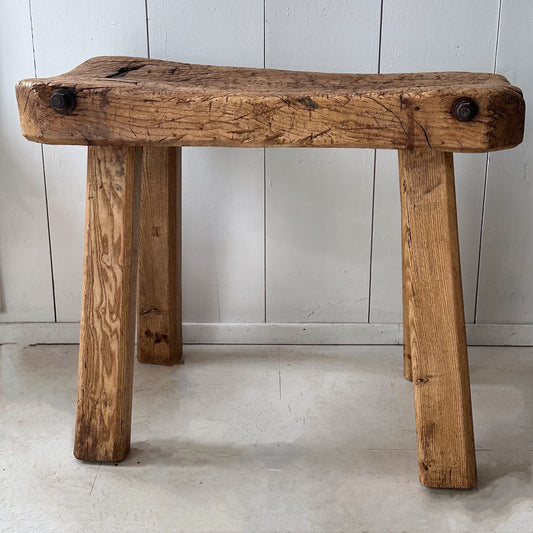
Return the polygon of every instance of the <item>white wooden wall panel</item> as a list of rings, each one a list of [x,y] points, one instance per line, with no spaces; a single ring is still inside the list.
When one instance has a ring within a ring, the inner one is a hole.
[[[370,251],[374,152],[369,150],[352,150],[266,149],[267,186],[266,191],[266,268],[267,322],[366,322],[368,317],[369,249]],[[344,2],[265,0],[265,62],[267,68],[276,68],[338,72],[375,72],[378,64],[380,1],[353,0]]]
[[[533,71],[531,59],[533,55],[533,3],[529,0],[503,0],[502,5],[497,71],[522,88],[526,102],[526,137],[524,143],[513,150],[490,154],[485,209],[477,316],[478,322],[521,323],[533,323],[533,145],[531,138],[533,131]]]
[[[145,9],[144,0],[124,0],[120,1],[98,0],[31,0],[32,6],[37,75],[41,77],[65,72],[94,55],[123,55],[146,56],[147,50]],[[86,147],[44,146],[48,195],[57,316],[59,321],[78,321],[80,313],[84,210],[86,175]]]
[[[436,71],[440,70],[493,71],[497,37],[499,0],[456,2],[442,2],[438,0],[384,0],[381,55],[381,72]],[[395,153],[378,151],[377,158],[370,322],[401,322],[401,273],[400,218],[397,157]],[[455,160],[460,249],[466,321],[473,322],[474,318],[482,210],[486,163],[486,155],[456,154]]]
[[[41,151],[39,144],[30,144],[21,135],[14,90],[15,81],[34,76],[34,71],[29,6],[27,2],[20,2],[6,14],[4,5],[0,23],[0,322],[29,321],[54,321],[51,272]]]
[[[16,80],[34,75],[29,7],[32,13],[37,76],[46,76],[66,71],[90,56],[101,54],[147,55],[150,44],[151,57],[191,62],[324,71],[369,72],[381,72],[458,69],[492,71],[494,67],[524,89],[527,104],[532,103],[533,79],[531,71],[533,4],[528,0],[501,0],[501,26],[496,56],[500,0],[439,1],[435,0],[383,0],[383,20],[380,26],[381,0],[221,0],[145,0],[34,0],[9,3],[0,24],[0,322],[55,320],[41,148],[20,136],[13,87]],[[321,326],[317,322],[363,322],[396,324],[401,321],[401,289],[398,186],[396,152],[378,151],[376,158],[375,202],[372,206],[374,152],[361,150],[251,149],[212,149],[184,148],[183,224],[184,320],[200,324],[193,342],[217,337],[215,322],[244,322],[245,342],[254,342],[255,328],[246,324],[267,321],[257,339],[271,342],[291,340],[277,322],[302,322],[302,333]],[[484,211],[486,155],[456,155],[458,210],[466,318],[485,323],[531,323],[533,319],[533,209],[533,168],[530,154],[532,123],[528,117],[525,143],[515,150],[490,154]],[[85,147],[44,147],[57,317],[60,322],[79,319],[86,162]],[[514,330],[495,325],[492,342]]]
[[[264,223],[264,162],[262,149],[183,148],[183,319],[187,322],[262,322],[264,318],[264,247],[263,243]],[[184,1],[148,0],[149,29],[151,57],[185,62],[259,67],[263,67],[263,0]]]

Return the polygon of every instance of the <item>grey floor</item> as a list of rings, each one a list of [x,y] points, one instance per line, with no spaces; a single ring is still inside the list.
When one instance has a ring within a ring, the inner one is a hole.
[[[402,378],[401,347],[186,346],[184,365],[170,368],[136,364],[132,448],[128,459],[117,465],[81,463],[72,457],[72,449],[78,346],[34,346],[2,345],[0,349],[0,532],[105,532],[110,531],[227,532],[533,532],[533,348],[470,348],[470,360],[479,480],[479,488],[469,491],[433,490],[419,486],[411,384]]]

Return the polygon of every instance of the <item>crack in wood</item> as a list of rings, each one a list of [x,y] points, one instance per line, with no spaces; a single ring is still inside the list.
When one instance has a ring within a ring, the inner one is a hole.
[[[125,76],[128,73],[132,71],[138,70],[144,67],[145,63],[140,65],[130,65],[122,67],[121,67],[114,73],[107,75],[106,78],[116,78]]]

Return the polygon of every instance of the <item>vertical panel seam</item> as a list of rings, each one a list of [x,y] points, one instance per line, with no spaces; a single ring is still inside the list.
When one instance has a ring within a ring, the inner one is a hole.
[[[149,28],[148,7],[148,0],[144,0],[145,8],[146,33],[147,51],[147,57],[149,58],[151,57],[150,48]]]
[[[378,75],[381,71],[381,61],[382,43],[383,21],[383,14],[384,0],[381,0],[380,9],[380,22],[379,33],[378,54]]]
[[[373,253],[374,229],[375,207],[376,173],[377,163],[377,150],[374,149],[373,167],[372,188],[371,224],[370,233],[369,267],[368,294],[368,300],[367,323],[370,323],[371,317],[371,306],[372,284],[372,275]],[[381,71],[381,57],[382,41],[383,19],[383,6],[384,0],[381,0],[380,9],[379,41],[378,44],[378,56],[377,69],[378,75]]]
[[[474,308],[473,324],[477,323],[479,296],[479,289],[481,269],[482,252],[486,206],[486,197],[488,181],[488,176],[490,161],[490,153],[486,153],[486,157],[482,203],[482,207],[478,255],[476,282]],[[501,22],[502,0],[499,0],[498,11],[495,46],[493,69],[493,73],[496,73],[499,45],[500,28]]]
[[[263,149],[263,241],[263,267],[264,273],[263,280],[264,288],[263,286],[264,306],[264,323],[267,323],[267,219],[266,215],[267,211],[267,175],[266,152],[265,146]],[[263,0],[263,68],[266,69],[266,0]]]
[[[45,199],[45,208],[47,227],[47,231],[49,252],[50,270],[54,317],[54,322],[58,323],[57,316],[56,296],[55,285],[55,280],[53,264],[53,255],[51,239],[51,234],[49,208],[45,165],[44,150],[43,144],[41,142],[40,146],[44,193]],[[32,47],[32,51],[34,71],[34,77],[37,77],[35,45],[33,23],[31,0],[28,0],[29,16],[30,27]]]
[[[495,54],[493,68],[493,72],[496,73],[498,55],[499,47],[500,27],[501,23],[502,3],[502,0],[499,0],[498,18],[497,23],[496,39],[495,48]]]
[[[371,218],[370,239],[369,262],[369,270],[368,293],[368,308],[367,323],[370,323],[371,317],[371,304],[372,282],[372,274],[373,252],[374,228],[375,206],[376,173],[377,161],[377,151],[378,150],[374,149],[373,166],[373,179],[371,207]]]

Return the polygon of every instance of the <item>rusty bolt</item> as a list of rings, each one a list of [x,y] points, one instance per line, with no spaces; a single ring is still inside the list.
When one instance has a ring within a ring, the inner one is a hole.
[[[453,117],[457,120],[463,122],[471,121],[478,113],[478,107],[474,100],[470,98],[464,97],[456,100],[453,104],[451,111]]]
[[[53,92],[50,98],[50,105],[56,112],[60,114],[67,115],[71,113],[76,106],[76,94],[72,89],[68,88],[60,88]]]

